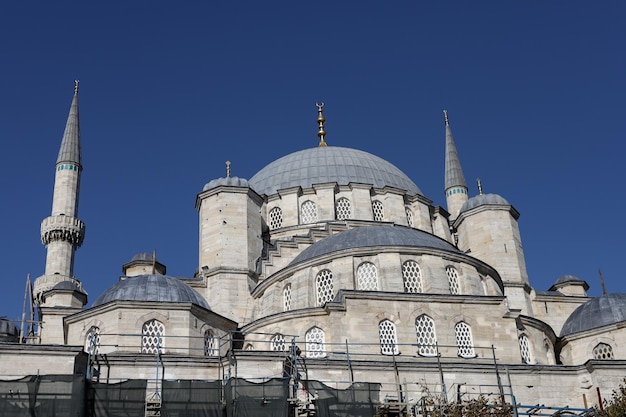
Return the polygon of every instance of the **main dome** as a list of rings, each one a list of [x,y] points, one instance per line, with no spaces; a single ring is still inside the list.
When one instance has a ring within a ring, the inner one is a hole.
[[[313,184],[336,182],[340,185],[346,185],[350,183],[359,183],[370,184],[377,188],[392,187],[404,190],[410,195],[422,195],[421,191],[413,181],[394,165],[381,158],[366,152],[350,148],[336,147],[316,147],[292,153],[274,161],[263,168],[249,180],[250,186],[259,194],[271,195],[276,194],[278,190],[294,187],[311,188]]]

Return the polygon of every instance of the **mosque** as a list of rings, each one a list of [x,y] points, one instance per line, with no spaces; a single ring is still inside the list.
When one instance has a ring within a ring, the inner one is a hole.
[[[78,202],[82,168],[77,83],[54,171],[55,181],[51,215],[41,222],[41,239],[47,250],[45,270],[32,284],[33,316],[25,330],[6,320],[0,321],[0,414],[20,416],[17,410],[56,410],[56,415],[216,415],[332,415],[428,415],[422,403],[426,392],[449,401],[485,396],[521,406],[535,404],[536,410],[587,409],[610,395],[626,375],[626,293],[588,297],[588,283],[573,275],[560,276],[548,290],[534,289],[527,273],[518,210],[499,194],[469,194],[446,111],[445,115],[445,208],[435,205],[410,178],[390,162],[362,150],[327,145],[323,104],[317,104],[319,146],[282,156],[262,167],[250,180],[227,175],[210,181],[195,196],[199,222],[198,262],[196,275],[186,278],[167,276],[165,264],[149,253],[138,253],[122,266],[120,281],[92,300],[87,297],[87,286],[73,272],[74,257],[85,236],[85,224],[79,219]]]

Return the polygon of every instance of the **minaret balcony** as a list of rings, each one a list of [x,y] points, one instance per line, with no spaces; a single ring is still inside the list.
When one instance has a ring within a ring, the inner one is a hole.
[[[35,297],[36,302],[38,303],[42,302],[41,297],[44,292],[52,289],[60,283],[66,281],[72,284],[76,290],[86,293],[82,287],[82,283],[75,278],[58,274],[54,274],[52,275],[44,275],[36,279],[33,286],[33,293]]]
[[[63,241],[68,242],[77,247],[81,246],[83,242],[85,234],[85,224],[80,220],[71,216],[57,215],[48,217],[42,221],[41,228],[41,239],[43,244],[47,246],[49,244],[56,241]]]

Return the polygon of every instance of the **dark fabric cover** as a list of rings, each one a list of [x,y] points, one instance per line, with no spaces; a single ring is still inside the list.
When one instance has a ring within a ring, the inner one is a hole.
[[[289,378],[274,378],[262,383],[255,383],[239,378],[232,378],[225,384],[225,394],[227,417],[287,417],[288,406]]]
[[[376,383],[355,382],[349,387],[343,390],[332,388],[318,381],[312,381],[311,380],[302,382],[308,392],[316,398],[315,403],[318,417],[370,417],[376,415],[376,405],[379,401],[380,384]]]
[[[88,383],[88,390],[90,398],[90,412],[88,415],[96,417],[144,417],[145,413],[146,399],[146,380],[129,380],[120,383],[112,384],[93,382]]]
[[[33,375],[16,380],[8,381],[0,381],[0,416],[7,417],[46,417],[50,416],[61,417],[65,416],[69,417],[83,412],[80,407],[72,409],[72,388],[75,378],[71,375]],[[76,399],[79,405],[83,403],[85,399]],[[82,382],[77,379],[77,383]]]
[[[166,417],[221,417],[222,413],[221,392],[222,386],[220,381],[204,381],[184,380],[172,381],[164,380],[162,384],[162,400],[161,416]]]

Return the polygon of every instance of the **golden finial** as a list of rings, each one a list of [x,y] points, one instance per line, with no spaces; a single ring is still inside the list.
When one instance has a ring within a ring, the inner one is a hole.
[[[480,178],[477,178],[478,189],[479,191],[479,195],[483,195],[482,185],[481,182]]]
[[[79,80],[75,80],[75,85],[74,92],[77,93],[79,88]]]
[[[323,115],[323,111],[324,103],[322,102],[320,103],[316,103],[316,105],[318,109],[318,119],[317,119],[319,127],[318,134],[317,134],[320,139],[319,145],[317,146],[322,147],[326,147],[327,145],[325,141],[325,137],[326,133],[324,129],[324,125],[325,119]]]
[[[226,163],[226,176],[227,178],[230,177],[231,173],[231,163],[228,159],[225,163]]]
[[[447,110],[443,110],[444,118],[446,127],[447,126],[449,126],[449,123]]]

